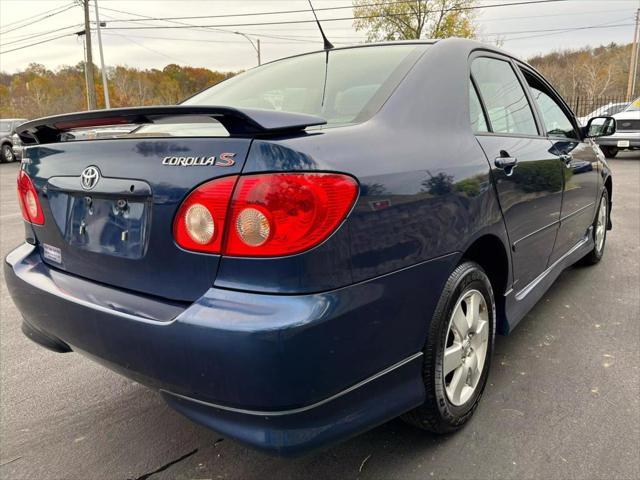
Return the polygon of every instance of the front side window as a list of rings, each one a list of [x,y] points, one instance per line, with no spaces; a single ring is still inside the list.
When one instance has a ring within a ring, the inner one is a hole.
[[[575,139],[579,138],[571,120],[553,97],[544,91],[545,88],[537,79],[527,72],[523,72],[530,87],[531,93],[537,105],[548,136]]]
[[[275,62],[250,70],[201,92],[183,103],[187,105],[216,105],[277,110],[317,115],[327,120],[327,124],[342,124],[362,121],[373,115],[381,106],[428,45],[422,44],[405,44],[382,46],[341,49],[304,55]]]
[[[482,57],[474,60],[471,67],[473,77],[478,88],[486,109],[492,131],[496,133],[531,135],[538,135],[536,124],[532,111],[524,91],[511,65],[506,61],[492,58]]]

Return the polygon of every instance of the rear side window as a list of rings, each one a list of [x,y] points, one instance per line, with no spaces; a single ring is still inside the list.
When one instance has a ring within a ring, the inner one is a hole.
[[[493,133],[499,133],[533,135],[538,135],[535,119],[524,91],[510,63],[505,61],[492,58],[481,57],[474,60],[471,67],[473,77],[483,100]]]
[[[278,110],[316,115],[325,118],[329,124],[342,124],[363,121],[376,113],[428,45],[406,44],[342,49],[303,55],[274,62],[245,72],[210,88],[185,101],[184,105],[222,105],[226,106]]]
[[[478,97],[476,90],[471,81],[469,83],[469,98],[470,120],[473,131],[477,133],[480,132],[488,132],[488,127],[484,115],[481,104]]]

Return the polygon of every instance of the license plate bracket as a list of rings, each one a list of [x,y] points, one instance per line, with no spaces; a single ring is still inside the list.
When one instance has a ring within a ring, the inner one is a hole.
[[[139,198],[129,199],[122,197],[118,198],[86,195],[69,195],[68,199],[67,218],[65,232],[65,238],[69,245],[92,252],[134,259],[142,257],[145,252],[149,219],[149,205]]]

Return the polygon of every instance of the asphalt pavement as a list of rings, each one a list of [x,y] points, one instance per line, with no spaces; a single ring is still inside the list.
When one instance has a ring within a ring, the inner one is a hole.
[[[610,162],[614,175],[614,229],[609,234],[604,260],[596,267],[573,267],[563,273],[550,290],[510,336],[497,338],[495,356],[485,395],[472,421],[461,432],[444,437],[430,435],[396,420],[324,451],[293,459],[275,458],[252,450],[192,422],[169,409],[155,393],[76,354],[54,354],[28,341],[20,331],[20,315],[10,299],[3,278],[0,287],[0,479],[285,479],[292,478],[505,479],[636,479],[640,478],[640,155],[627,153]],[[23,240],[23,226],[15,194],[16,163],[0,165],[0,252],[3,257]]]

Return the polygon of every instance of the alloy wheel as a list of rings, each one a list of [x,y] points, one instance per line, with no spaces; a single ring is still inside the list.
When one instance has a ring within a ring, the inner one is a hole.
[[[595,233],[595,238],[596,248],[597,252],[601,252],[603,248],[604,244],[607,225],[607,220],[608,208],[607,199],[606,195],[603,195],[601,200],[597,218]]]
[[[489,335],[489,320],[487,304],[483,295],[478,290],[469,290],[464,293],[458,301],[451,317],[448,330],[443,362],[443,372],[446,394],[450,402],[456,406],[464,405],[473,395],[481,378],[486,359]]]
[[[11,146],[7,145],[3,145],[2,148],[2,155],[6,162],[13,162],[15,159]]]

